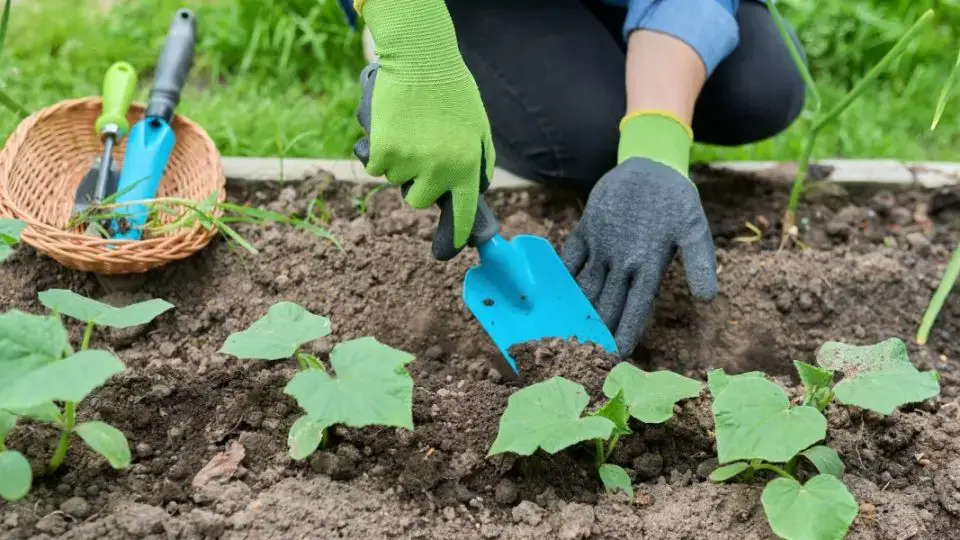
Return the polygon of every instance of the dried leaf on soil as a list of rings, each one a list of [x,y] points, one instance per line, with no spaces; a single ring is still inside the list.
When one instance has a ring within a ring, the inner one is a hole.
[[[747,462],[737,462],[719,467],[709,474],[709,480],[716,482],[724,482],[733,478],[750,468]]]
[[[489,452],[489,456],[507,452],[528,456],[541,448],[549,453],[554,453],[580,442],[595,439],[609,439],[616,426],[612,420],[599,416],[581,417],[590,400],[584,386],[560,377],[554,377],[548,380],[527,387],[511,395],[508,400],[508,406],[500,420],[498,434]]]
[[[634,498],[634,491],[628,473],[621,467],[617,465],[607,463],[602,465],[599,469],[599,475],[604,486],[607,491],[613,493],[619,490]]]
[[[921,372],[910,362],[906,346],[902,340],[893,338],[873,345],[859,346],[833,342],[826,342],[817,353],[817,361],[823,368],[843,372],[844,377],[833,389],[837,399],[844,403],[888,415],[901,406],[924,401],[937,395],[940,391],[938,376],[935,371]]]
[[[116,428],[106,423],[98,421],[79,423],[75,428],[76,433],[81,437],[88,446],[107,460],[114,469],[125,469],[131,464],[131,457],[129,444],[124,434]]]
[[[17,500],[23,497],[29,492],[32,482],[32,471],[28,460],[20,453],[15,451],[0,452],[0,498],[7,500]]]
[[[764,377],[728,377],[724,390],[716,398],[712,406],[715,421],[718,457],[721,464],[742,460],[759,459],[774,463],[786,462],[799,452],[824,438],[826,434],[826,419],[817,409],[807,406],[791,407],[786,393],[778,386]]]
[[[63,314],[78,320],[100,326],[122,329],[146,324],[175,306],[161,299],[153,299],[118,308],[80,295],[65,289],[50,289],[39,293],[38,298],[41,303],[53,312]]]
[[[834,449],[824,445],[819,445],[807,449],[800,454],[806,457],[816,467],[819,473],[832,475],[841,479],[845,468],[842,460],[839,455]]]
[[[776,534],[786,540],[840,540],[844,538],[858,511],[858,506],[854,498],[843,483],[834,476],[822,474],[810,479],[804,486],[794,479],[778,478],[768,483],[761,496],[761,501],[769,523]]]
[[[0,408],[11,410],[25,409],[40,406],[53,401],[63,401],[80,402],[95,389],[103,385],[112,375],[122,372],[126,366],[109,352],[101,350],[84,350],[63,359],[42,363],[27,364],[16,372],[16,376],[0,388]]]
[[[305,415],[297,419],[291,427],[288,436],[289,455],[296,460],[302,460],[314,453],[323,441],[326,426],[320,423],[315,422]]]
[[[702,387],[700,382],[669,371],[646,372],[626,362],[619,364],[611,370],[604,383],[603,390],[608,397],[613,397],[622,391],[631,416],[645,423],[664,423],[672,417],[675,404],[680,400],[694,398],[700,394]]]
[[[226,450],[215,455],[195,476],[192,480],[191,485],[194,489],[199,489],[211,482],[216,481],[226,481],[235,474],[246,454],[244,446],[237,441],[231,440],[227,445]]]
[[[313,314],[304,308],[292,302],[279,302],[270,307],[267,314],[244,331],[232,333],[218,352],[232,355],[242,359],[275,360],[287,359],[294,355],[301,346],[307,343],[331,334],[330,320],[325,317]]]
[[[412,355],[385,345],[370,336],[338,344],[329,355],[335,378],[320,369],[312,369],[298,373],[287,385],[284,392],[293,397],[315,423],[327,427],[336,424],[342,424],[352,427],[363,427],[372,425],[393,426],[413,430],[412,407],[413,381],[404,367],[415,359]]]

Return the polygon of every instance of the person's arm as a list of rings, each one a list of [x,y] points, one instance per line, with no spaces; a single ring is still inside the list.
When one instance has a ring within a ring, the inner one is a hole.
[[[631,0],[623,32],[628,43],[626,70],[627,111],[621,123],[620,161],[640,156],[663,162],[686,174],[693,135],[691,125],[695,104],[705,81],[718,65],[738,45],[739,33],[735,17],[740,0],[673,0],[669,2],[656,2],[652,0]]]

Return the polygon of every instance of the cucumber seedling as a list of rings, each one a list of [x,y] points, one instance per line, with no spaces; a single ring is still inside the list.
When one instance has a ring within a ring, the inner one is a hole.
[[[0,218],[0,262],[4,261],[14,253],[14,248],[20,241],[21,234],[27,225],[22,221],[16,219],[6,218]]]
[[[556,377],[531,385],[510,396],[507,407],[500,420],[498,433],[487,457],[508,452],[523,456],[533,455],[538,449],[553,454],[579,443],[592,441],[594,445],[594,456],[599,478],[609,492],[622,491],[633,497],[633,490],[627,470],[608,462],[621,437],[631,433],[629,422],[631,417],[646,424],[661,424],[672,418],[675,404],[680,400],[698,397],[702,388],[702,383],[668,371],[646,372],[628,363],[620,363],[608,374],[602,389],[608,399],[592,414],[583,415],[590,399],[583,386],[562,377]]]
[[[412,408],[413,382],[405,366],[415,359],[412,355],[389,347],[368,336],[337,344],[331,352],[329,361],[334,375],[329,375],[320,359],[300,350],[303,345],[329,335],[331,331],[329,319],[315,314],[292,302],[279,302],[271,307],[265,316],[255,322],[247,329],[229,336],[219,352],[243,359],[274,361],[296,357],[301,370],[286,385],[284,392],[296,400],[305,413],[294,422],[288,434],[289,455],[296,460],[304,460],[325,443],[328,427],[338,424],[356,428],[376,425],[413,429]]]
[[[825,343],[817,353],[817,366],[795,361],[805,392],[802,404],[792,406],[785,391],[758,372],[729,375],[721,369],[708,373],[708,386],[713,398],[712,411],[714,416],[719,467],[709,476],[712,481],[722,482],[739,478],[749,482],[757,472],[766,471],[777,475],[763,490],[761,501],[768,521],[774,533],[787,540],[814,540],[843,538],[858,513],[857,502],[842,481],[844,465],[836,450],[822,444],[827,435],[827,421],[823,412],[833,401],[887,415],[903,405],[921,402],[938,395],[940,388],[936,372],[920,372],[910,362],[905,344],[900,339],[890,339],[874,345],[856,346],[833,342]],[[801,483],[798,468],[801,458],[811,463],[818,473]],[[834,385],[835,371],[843,372],[843,378]]]
[[[6,448],[5,438],[21,419],[53,424],[61,430],[60,438],[48,466],[48,472],[55,472],[65,460],[71,437],[75,433],[93,450],[102,456],[117,470],[130,466],[131,458],[128,441],[118,429],[102,421],[76,422],[76,410],[79,403],[114,375],[125,370],[122,362],[109,352],[90,348],[94,328],[98,325],[122,328],[147,323],[174,306],[162,300],[152,300],[118,309],[59,288],[39,293],[39,301],[52,311],[54,315],[35,315],[13,310],[0,315],[0,499],[15,500],[24,497],[30,490],[33,474],[28,460],[21,453]],[[74,352],[60,314],[84,321],[86,325],[79,351]]]

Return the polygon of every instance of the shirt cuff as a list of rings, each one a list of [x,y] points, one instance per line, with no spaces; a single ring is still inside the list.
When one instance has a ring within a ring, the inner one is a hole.
[[[649,30],[669,35],[685,42],[697,52],[704,64],[708,78],[720,63],[735,49],[739,42],[739,28],[734,14],[737,2],[726,0],[671,0],[667,2],[652,0],[631,0],[623,30],[625,41],[634,30]]]

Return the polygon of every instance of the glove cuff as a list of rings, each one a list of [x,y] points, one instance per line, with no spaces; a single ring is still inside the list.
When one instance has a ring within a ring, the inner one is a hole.
[[[689,168],[690,152],[693,142],[693,133],[690,127],[670,112],[657,110],[638,110],[624,117],[620,125],[620,138],[618,150],[618,164],[635,157],[650,159],[668,166],[676,170],[685,177],[689,178]]]
[[[373,39],[381,70],[399,83],[410,85],[435,85],[462,79],[470,75],[460,53],[452,20],[443,0],[355,0],[355,7],[362,15]]]

